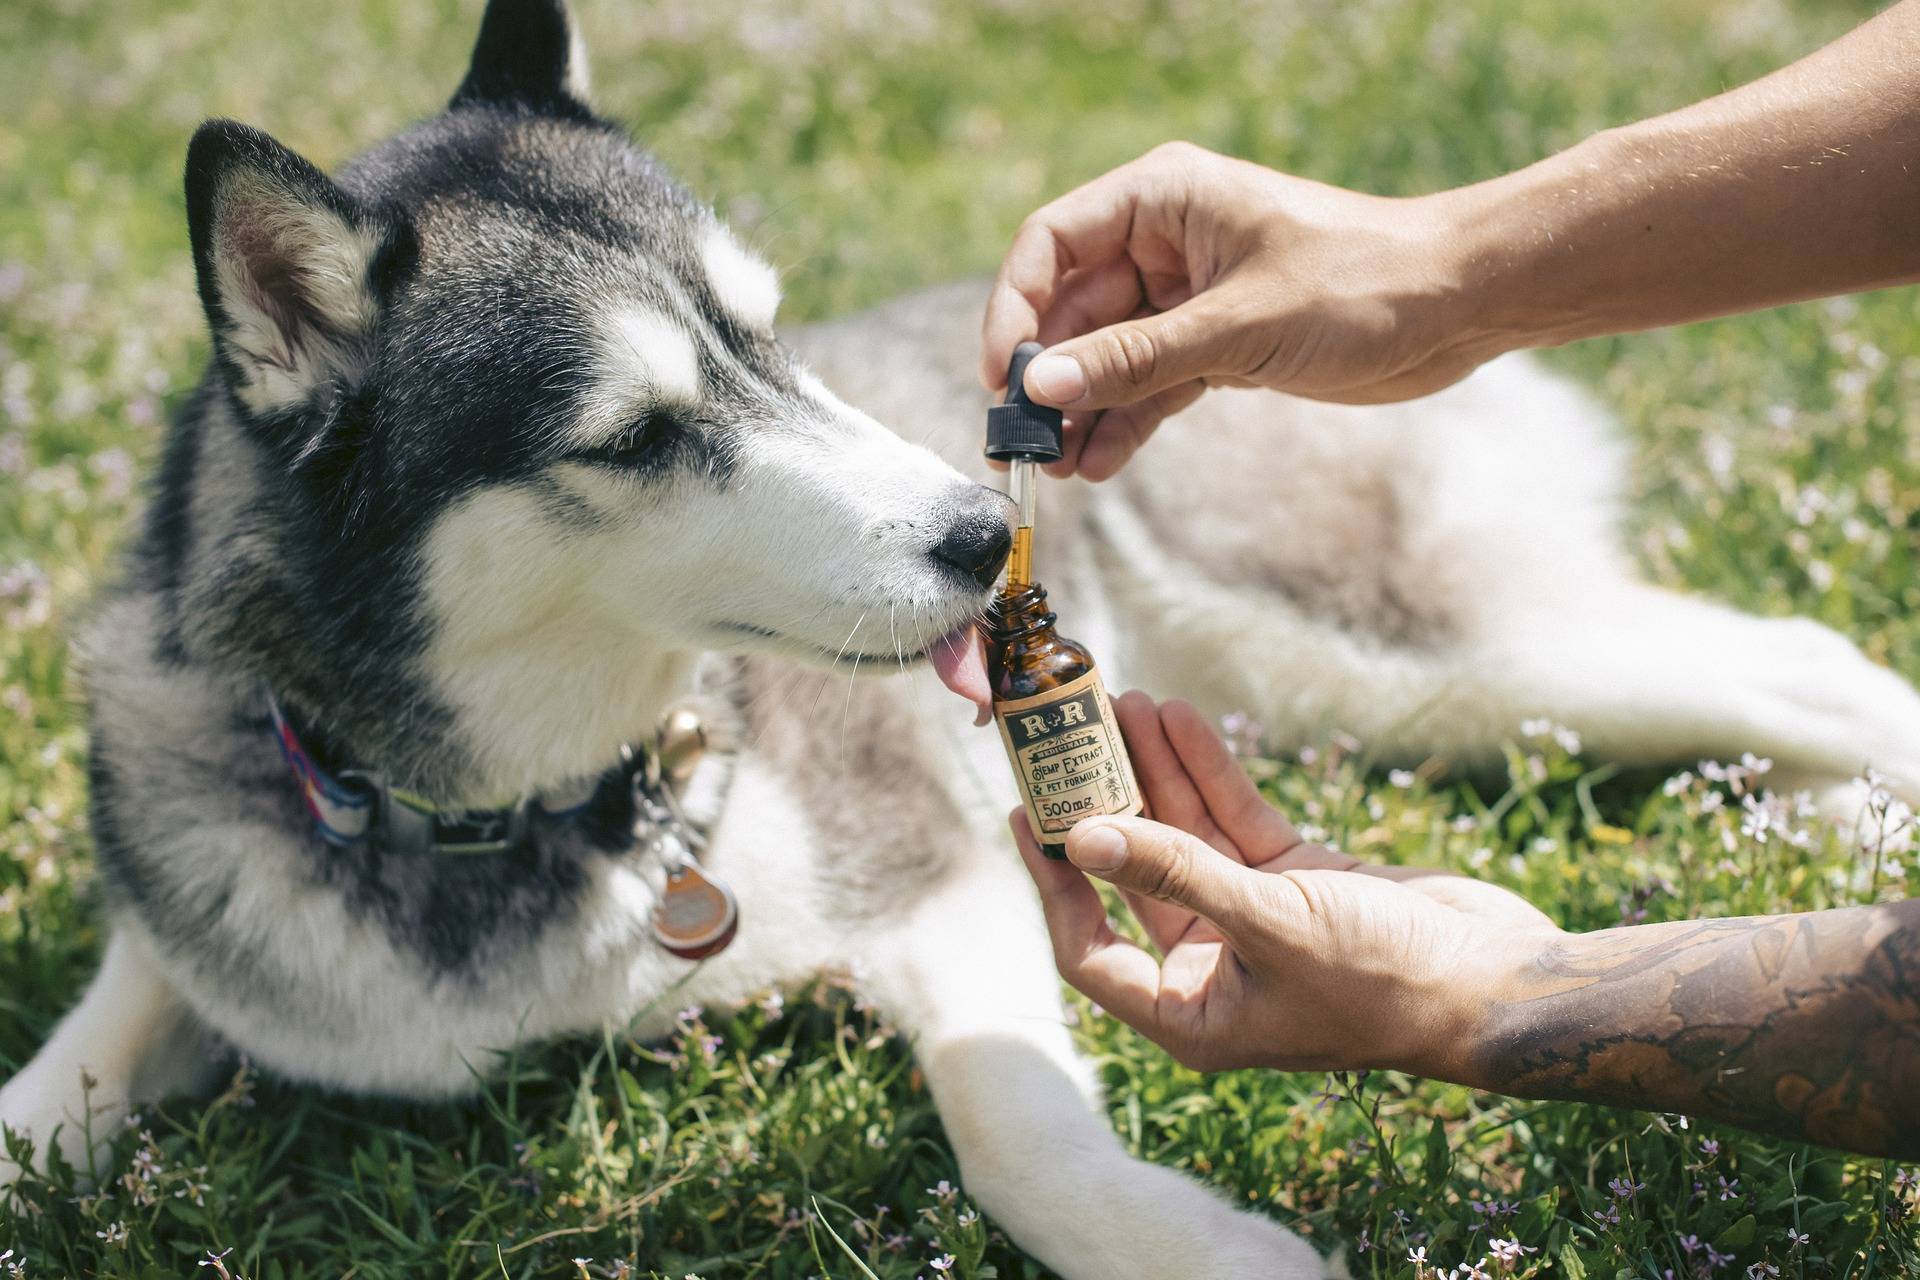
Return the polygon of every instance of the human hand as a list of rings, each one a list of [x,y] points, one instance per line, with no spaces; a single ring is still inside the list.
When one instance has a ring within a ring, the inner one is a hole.
[[[1399,1069],[1472,1084],[1474,1044],[1515,971],[1562,934],[1547,917],[1514,894],[1472,879],[1420,868],[1373,866],[1302,839],[1287,820],[1264,800],[1208,723],[1186,702],[1155,703],[1137,690],[1117,699],[1114,706],[1153,819],[1094,817],[1075,826],[1066,840],[1070,866],[1043,857],[1020,810],[1011,822],[1028,869],[1038,885],[1059,970],[1069,983],[1193,1068],[1207,1070],[1256,1065],[1288,1070]],[[1081,871],[1119,887],[1161,958],[1116,934],[1096,889]]]
[[[1470,274],[1456,202],[1446,195],[1399,200],[1369,196],[1286,175],[1183,143],[1167,144],[1045,205],[1024,221],[1006,254],[986,310],[981,375],[989,388],[999,389],[1015,345],[1036,338],[1050,349],[1030,365],[1024,381],[1031,396],[1068,411],[1063,457],[1048,472],[1100,480],[1113,476],[1165,417],[1191,404],[1208,385],[1257,385],[1324,400],[1359,403],[1417,398],[1457,381],[1501,348],[1468,323],[1462,281]]]

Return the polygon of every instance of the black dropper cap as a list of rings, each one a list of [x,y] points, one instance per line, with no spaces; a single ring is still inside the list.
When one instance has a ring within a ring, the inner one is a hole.
[[[1033,402],[1024,388],[1024,375],[1029,362],[1044,349],[1040,343],[1029,341],[1016,347],[1009,366],[1005,402],[988,410],[986,456],[995,460],[1025,458],[1046,462],[1062,458],[1062,416],[1061,410]]]

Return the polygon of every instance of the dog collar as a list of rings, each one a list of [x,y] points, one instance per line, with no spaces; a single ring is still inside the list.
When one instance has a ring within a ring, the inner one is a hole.
[[[623,745],[618,765],[579,787],[526,799],[505,810],[445,809],[368,771],[342,771],[337,777],[316,763],[271,692],[267,700],[279,746],[321,839],[338,847],[370,842],[396,852],[463,855],[507,852],[526,841],[531,810],[538,809],[544,822],[563,821],[585,810],[605,786],[617,786],[627,796],[633,843],[661,866],[665,878],[652,912],[651,927],[657,942],[670,953],[688,960],[703,960],[728,946],[738,930],[738,901],[724,882],[706,873],[698,860],[706,845],[705,834],[681,809],[675,788],[688,780],[707,749],[706,731],[699,716],[689,708],[676,709],[663,719],[652,747]]]
[[[461,855],[505,852],[520,845],[526,837],[531,809],[538,808],[547,818],[563,820],[584,811],[607,774],[560,792],[548,792],[500,809],[458,809],[443,807],[411,791],[390,785],[380,772],[350,769],[335,775],[323,768],[306,748],[276,698],[269,694],[268,704],[281,752],[298,785],[317,834],[331,845],[346,846],[372,839],[395,851]],[[637,772],[645,772],[645,750],[622,749],[622,762],[608,774],[619,774],[621,783]]]

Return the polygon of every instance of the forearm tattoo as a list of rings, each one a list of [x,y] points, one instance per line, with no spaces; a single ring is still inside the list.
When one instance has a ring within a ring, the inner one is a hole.
[[[1548,949],[1494,1014],[1493,1034],[1483,1046],[1478,1072],[1485,1087],[1518,1096],[1591,1101],[1637,1109],[1679,1112],[1874,1155],[1920,1156],[1920,900],[1895,904],[1797,915],[1636,927],[1576,936]]]

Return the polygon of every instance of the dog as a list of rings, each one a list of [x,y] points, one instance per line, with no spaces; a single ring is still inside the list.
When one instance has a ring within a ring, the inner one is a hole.
[[[927,655],[968,642],[1007,551],[1008,507],[979,460],[985,397],[971,381],[982,287],[936,288],[859,316],[779,334],[777,277],[647,153],[589,110],[586,60],[562,0],[490,0],[468,73],[448,109],[327,176],[264,133],[224,120],[200,127],[185,165],[190,240],[214,348],[207,371],[173,427],[125,573],[79,641],[90,701],[92,823],[110,937],[97,978],[33,1060],[0,1090],[0,1124],[78,1163],[135,1103],[196,1087],[234,1050],[283,1077],[342,1090],[433,1099],[460,1095],[514,1046],[618,1023],[662,1035],[671,1001],[722,1004],[829,970],[846,972],[912,1041],[971,1194],[1017,1243],[1064,1277],[1315,1277],[1331,1265],[1275,1223],[1124,1153],[1072,1043],[1035,898],[1004,831],[1015,794],[999,744],[927,670]],[[1836,794],[1868,762],[1920,799],[1920,695],[1812,621],[1759,619],[1637,582],[1614,533],[1621,450],[1605,413],[1527,358],[1508,358],[1419,404],[1351,409],[1234,390],[1205,396],[1112,484],[1051,486],[1038,551],[1057,607],[1115,682],[1258,714],[1280,748],[1341,727],[1385,758],[1485,761],[1528,715],[1576,726],[1594,751],[1630,763],[1768,753],[1784,776]],[[654,930],[671,875],[697,847],[700,877],[733,886],[738,937],[706,960],[681,959]],[[712,742],[663,798],[651,731],[665,711],[693,708]]]

